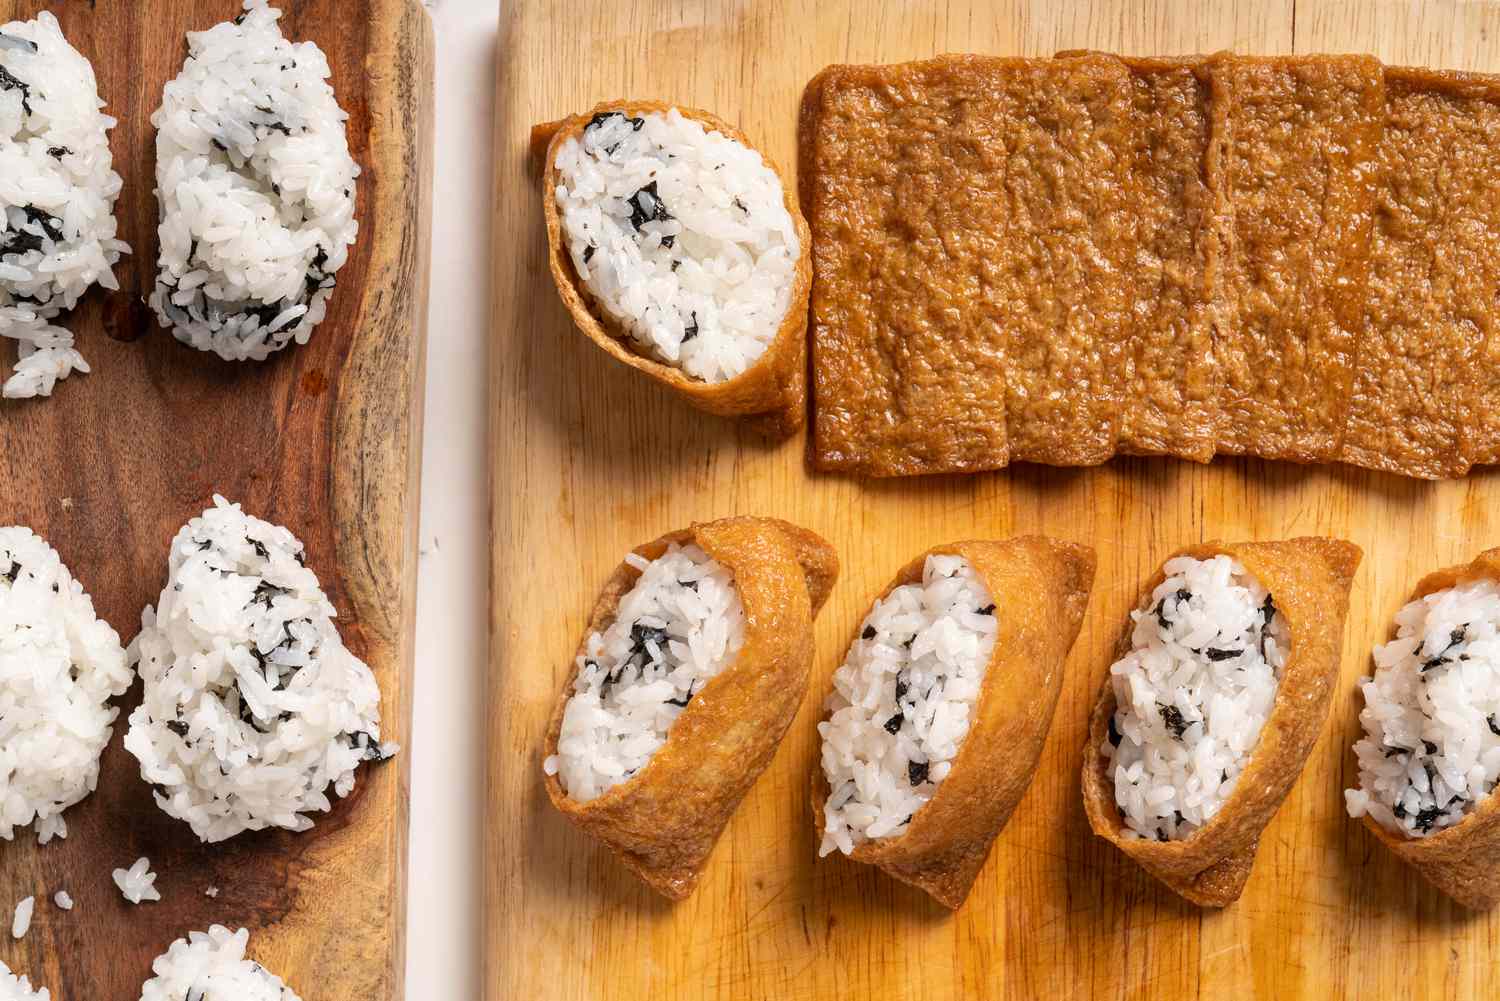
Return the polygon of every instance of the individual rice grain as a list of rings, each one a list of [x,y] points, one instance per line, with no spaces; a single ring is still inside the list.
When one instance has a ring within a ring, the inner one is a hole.
[[[330,810],[329,790],[340,798],[352,791],[360,763],[388,759],[398,748],[380,741],[379,689],[369,668],[346,648],[334,624],[335,610],[305,562],[302,544],[286,529],[250,516],[218,495],[213,507],[181,529],[171,545],[168,579],[156,605],[142,612],[142,630],[128,651],[144,682],[143,702],[131,715],[124,746],[139,760],[142,778],[155,787],[155,801],[167,814],[187,822],[202,840],[215,843],[245,831],[274,827],[303,832],[314,825],[306,813]]]
[[[774,339],[789,308],[800,245],[779,178],[758,152],[673,110],[630,117],[620,112],[597,114],[580,137],[564,140],[554,160],[561,177],[555,189],[563,233],[574,267],[590,297],[625,331],[635,349],[707,383],[722,382],[741,374],[759,358]]]
[[[143,984],[139,1001],[300,1001],[299,997],[281,978],[247,957],[248,931],[242,928],[232,933],[222,926],[214,925],[206,932],[191,931],[187,938],[175,941],[164,954],[154,960],[152,966],[154,976]]]
[[[60,909],[66,911],[70,911],[74,909],[75,904],[69,893],[65,890],[58,890],[53,897],[54,904]]]
[[[1271,595],[1240,563],[1223,554],[1204,560],[1181,556],[1165,563],[1165,580],[1152,592],[1145,607],[1132,612],[1131,650],[1109,668],[1117,707],[1103,751],[1110,760],[1116,799],[1130,836],[1162,840],[1186,838],[1209,821],[1225,803],[1249,761],[1275,702],[1280,673],[1289,655],[1289,630]]]
[[[118,710],[109,701],[128,689],[132,678],[116,631],[96,616],[91,599],[51,547],[26,527],[0,527],[0,711],[0,837],[11,840],[16,830],[33,824],[40,843],[68,834],[63,812],[89,795],[97,784],[100,757],[109,740]]]
[[[14,910],[12,927],[11,931],[13,939],[20,940],[26,935],[30,927],[34,909],[35,901],[33,896],[27,896],[18,902]]]
[[[625,558],[642,575],[621,599],[613,622],[601,633],[591,633],[578,660],[573,692],[564,711],[557,753],[544,761],[545,772],[557,775],[568,797],[584,803],[634,776],[666,741],[671,727],[691,699],[734,659],[744,641],[744,611],[731,573],[695,545],[670,544],[662,557],[649,561],[633,553]]]
[[[1374,649],[1375,674],[1360,686],[1366,703],[1359,716],[1366,735],[1354,745],[1359,767],[1359,787],[1345,791],[1347,811],[1355,818],[1367,814],[1391,832],[1419,839],[1459,823],[1493,790],[1500,775],[1500,588],[1486,580],[1437,591],[1404,606],[1396,616],[1397,638]]]
[[[140,857],[129,869],[119,868],[113,870],[112,877],[125,899],[132,904],[139,904],[144,901],[161,901],[161,895],[154,885],[157,875],[150,870],[150,860],[146,857]]]
[[[356,238],[355,180],[360,171],[351,155],[345,130],[347,115],[336,102],[326,57],[315,43],[286,41],[277,24],[281,13],[261,0],[245,0],[243,14],[206,31],[188,33],[189,55],[179,76],[165,86],[162,105],[150,118],[157,130],[156,177],[161,213],[159,271],[151,303],[161,322],[181,342],[232,361],[262,359],[292,343],[306,343],[325,315],[335,280]]]
[[[91,285],[119,289],[112,267],[130,248],[116,237],[117,226],[113,210],[123,182],[113,168],[107,133],[117,122],[103,113],[94,72],[88,61],[66,41],[53,14],[42,10],[33,21],[13,21],[0,26],[0,336],[19,341],[19,359],[0,392],[11,399],[50,395],[56,383],[74,371],[90,371],[69,331],[50,322],[74,306]]]
[[[828,718],[819,724],[822,766],[830,791],[824,807],[824,831],[819,856],[838,850],[847,854],[868,840],[899,836],[947,776],[967,733],[998,632],[995,601],[966,559],[951,555],[931,555],[925,560],[922,583],[900,585],[874,605],[834,678],[834,691],[827,702]]]

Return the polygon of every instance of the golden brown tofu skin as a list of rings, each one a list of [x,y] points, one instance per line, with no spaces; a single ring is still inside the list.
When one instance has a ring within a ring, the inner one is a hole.
[[[692,526],[637,548],[634,552],[651,561],[663,555],[669,543],[695,543],[732,573],[745,613],[745,640],[737,656],[691,699],[670,730],[666,741],[635,776],[583,804],[570,799],[556,775],[546,777],[547,794],[556,808],[578,828],[601,842],[647,885],[673,901],[692,893],[728,820],[770,760],[805,697],[813,649],[812,625],[838,575],[838,560],[832,548],[814,533],[776,519],[737,517]],[[633,587],[640,573],[623,562],[608,580],[589,619],[584,638],[611,625],[621,598]],[[544,757],[556,753],[565,707],[572,693],[576,666],[559,696],[545,738]]]
[[[771,438],[786,438],[796,433],[805,423],[807,404],[806,366],[807,307],[812,275],[812,240],[793,190],[770,157],[760,154],[782,183],[785,205],[795,225],[801,249],[788,310],[774,339],[755,363],[735,378],[712,384],[690,377],[673,365],[660,362],[632,350],[628,336],[593,300],[576,272],[562,235],[562,225],[555,195],[559,173],[553,165],[562,142],[581,135],[594,115],[617,110],[629,116],[666,112],[675,107],[682,115],[751,149],[757,149],[742,132],[706,111],[653,101],[620,100],[603,102],[590,111],[561,121],[534,126],[529,149],[542,177],[544,215],[549,247],[549,264],[559,295],[578,328],[614,358],[662,383],[696,408],[718,416],[743,419],[749,426]]]
[[[1328,462],[1340,459],[1353,381],[1358,337],[1365,325],[1365,291],[1378,150],[1385,110],[1381,62],[1369,56],[1244,57],[1220,54],[1211,59],[1213,134],[1209,165],[1224,239],[1214,347],[1222,375],[1219,452],[1307,462]]]
[[[1282,670],[1274,706],[1248,764],[1222,808],[1207,824],[1184,839],[1161,842],[1129,837],[1116,800],[1114,782],[1103,749],[1117,704],[1107,671],[1090,720],[1088,740],[1083,751],[1082,789],[1085,808],[1094,833],[1110,842],[1185,899],[1201,907],[1224,907],[1239,898],[1250,873],[1260,835],[1294,784],[1324,724],[1337,679],[1352,578],[1362,556],[1360,548],[1340,539],[1305,537],[1284,541],[1194,545],[1171,555],[1205,559],[1224,554],[1236,560],[1269,591],[1290,629],[1290,654]],[[1114,659],[1129,653],[1134,623],[1127,620]],[[1143,606],[1166,577],[1160,568],[1143,590]]]
[[[920,582],[928,555],[947,554],[963,556],[982,579],[997,607],[998,632],[970,727],[947,776],[901,835],[860,843],[850,856],[855,861],[874,865],[895,878],[923,890],[944,906],[956,910],[966,899],[994,841],[1029,786],[1056,708],[1065,660],[1080,628],[1094,578],[1096,558],[1092,548],[1030,535],[1005,541],[971,541],[936,547],[906,565],[881,595],[882,599],[898,586]],[[818,839],[824,828],[824,807],[830,791],[821,766],[813,777],[812,807]]]
[[[1466,908],[1483,911],[1500,902],[1500,795],[1486,795],[1460,823],[1419,839],[1388,830],[1367,814],[1363,819],[1365,827],[1402,860],[1414,867],[1430,884]],[[1437,591],[1485,580],[1500,583],[1500,548],[1485,551],[1469,564],[1435,571],[1420,581],[1409,600],[1418,600]]]
[[[1393,67],[1385,69],[1387,115],[1380,150],[1379,198],[1374,219],[1367,328],[1360,346],[1358,370],[1344,448],[1344,462],[1404,475],[1431,478],[1462,476],[1474,464],[1500,460],[1500,336],[1492,297],[1500,279],[1500,200],[1493,195],[1493,178],[1500,174],[1500,77]]]
[[[1125,255],[1131,307],[1123,363],[1124,383],[1117,436],[1117,450],[1126,454],[1169,455],[1206,463],[1215,455],[1220,421],[1218,402],[1219,373],[1212,352],[1212,311],[1220,242],[1208,172],[1211,86],[1206,58],[1119,57],[1130,73],[1134,119],[1126,180],[1130,194],[1128,222],[1133,228],[1133,256]],[[1058,58],[1072,58],[1085,53],[1061,52]]]

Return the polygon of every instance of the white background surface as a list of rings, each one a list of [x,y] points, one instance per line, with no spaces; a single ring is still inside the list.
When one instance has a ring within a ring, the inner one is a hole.
[[[498,8],[496,0],[425,0],[437,37],[436,137],[423,472],[413,720],[411,738],[411,823],[408,877],[407,992],[408,1001],[474,1001],[479,997],[483,754],[482,705],[487,653],[488,497],[486,435],[493,109]]]

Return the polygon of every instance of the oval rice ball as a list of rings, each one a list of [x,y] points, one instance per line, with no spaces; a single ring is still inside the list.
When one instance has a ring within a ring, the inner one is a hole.
[[[588,293],[625,332],[636,351],[676,367],[690,377],[710,383],[732,380],[756,362],[775,338],[790,306],[801,247],[779,177],[757,151],[718,131],[710,131],[675,108],[628,117],[622,112],[595,115],[580,137],[563,141],[554,161],[560,176],[554,193],[573,266]]]
[[[117,123],[103,112],[92,65],[66,41],[54,16],[44,10],[32,21],[0,24],[0,336],[19,341],[19,361],[0,391],[7,398],[50,396],[56,383],[74,371],[89,372],[70,331],[49,322],[74,305],[94,283],[114,291],[119,287],[111,268],[130,247],[118,240],[113,208],[123,182],[113,168],[107,133]]]
[[[247,958],[248,931],[242,928],[232,934],[226,927],[214,925],[206,932],[191,931],[186,939],[176,939],[165,953],[154,960],[152,966],[154,976],[143,984],[139,1001],[302,1001],[295,991],[262,965]]]
[[[204,842],[219,842],[245,831],[274,827],[303,832],[314,825],[305,813],[331,809],[327,789],[341,797],[353,790],[358,764],[387,759],[396,747],[379,743],[379,689],[369,668],[346,648],[334,624],[335,611],[303,557],[303,547],[287,529],[256,519],[216,495],[215,506],[182,528],[171,545],[168,580],[156,606],[142,612],[142,630],[128,651],[144,682],[143,702],[132,714],[124,745],[139,761],[143,779],[155,787],[155,801],[167,814],[187,822]]]
[[[162,105],[150,118],[157,131],[156,182],[161,216],[159,270],[151,302],[163,327],[184,343],[232,361],[263,359],[292,343],[306,343],[324,317],[336,278],[356,237],[355,186],[359,170],[350,153],[344,122],[349,118],[336,101],[326,57],[314,42],[288,42],[277,27],[281,13],[261,0],[246,0],[242,15],[205,31],[188,33],[189,55],[179,76],[165,86]]]
[[[108,702],[126,691],[132,679],[117,632],[95,615],[92,600],[47,543],[25,527],[0,528],[0,709],[0,837],[11,840],[16,828],[33,824],[42,843],[67,834],[62,812],[86,797],[96,787],[100,757],[109,740],[118,710]]]

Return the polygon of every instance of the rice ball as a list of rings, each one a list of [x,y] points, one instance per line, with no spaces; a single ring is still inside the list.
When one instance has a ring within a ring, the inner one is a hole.
[[[155,976],[143,984],[140,1001],[292,1001],[301,1001],[300,997],[277,976],[245,956],[249,932],[242,928],[232,933],[225,927],[214,925],[206,932],[191,931],[187,938],[175,941],[164,954],[154,959],[152,967]]]
[[[113,169],[107,133],[117,123],[103,112],[92,65],[66,41],[54,16],[43,10],[33,21],[0,24],[0,336],[19,341],[19,360],[0,393],[11,399],[50,395],[56,383],[74,371],[90,371],[68,330],[48,322],[75,304],[93,284],[118,290],[112,267],[130,248],[118,239],[113,207],[123,184]]]
[[[51,995],[45,987],[33,988],[26,976],[15,975],[4,962],[0,960],[0,1001],[50,1001]]]
[[[336,102],[327,58],[315,43],[285,40],[277,23],[281,13],[261,0],[246,0],[242,15],[204,31],[188,33],[189,54],[178,77],[165,86],[162,105],[150,118],[157,130],[156,169],[160,243],[159,272],[150,302],[162,325],[183,343],[231,361],[261,360],[292,343],[305,344],[324,315],[336,278],[356,237],[355,179],[360,172],[350,153],[345,127],[348,116]]]
[[[139,760],[142,777],[155,788],[155,801],[167,814],[188,823],[203,842],[219,842],[245,831],[276,827],[303,832],[314,825],[305,813],[330,810],[329,787],[340,798],[354,789],[356,768],[363,762],[384,760],[395,753],[395,745],[380,743],[379,689],[369,668],[346,648],[334,624],[336,613],[304,559],[303,546],[287,529],[256,519],[216,495],[213,507],[181,529],[171,545],[168,580],[156,606],[143,611],[141,632],[128,652],[144,683],[143,703],[132,713],[124,745]]]
[[[125,693],[132,679],[117,631],[96,616],[91,598],[63,564],[58,554],[27,527],[0,527],[0,837],[11,840],[16,828],[34,824],[40,842],[67,835],[63,811],[85,798],[97,785],[100,756],[108,743],[118,711],[108,700]]]

